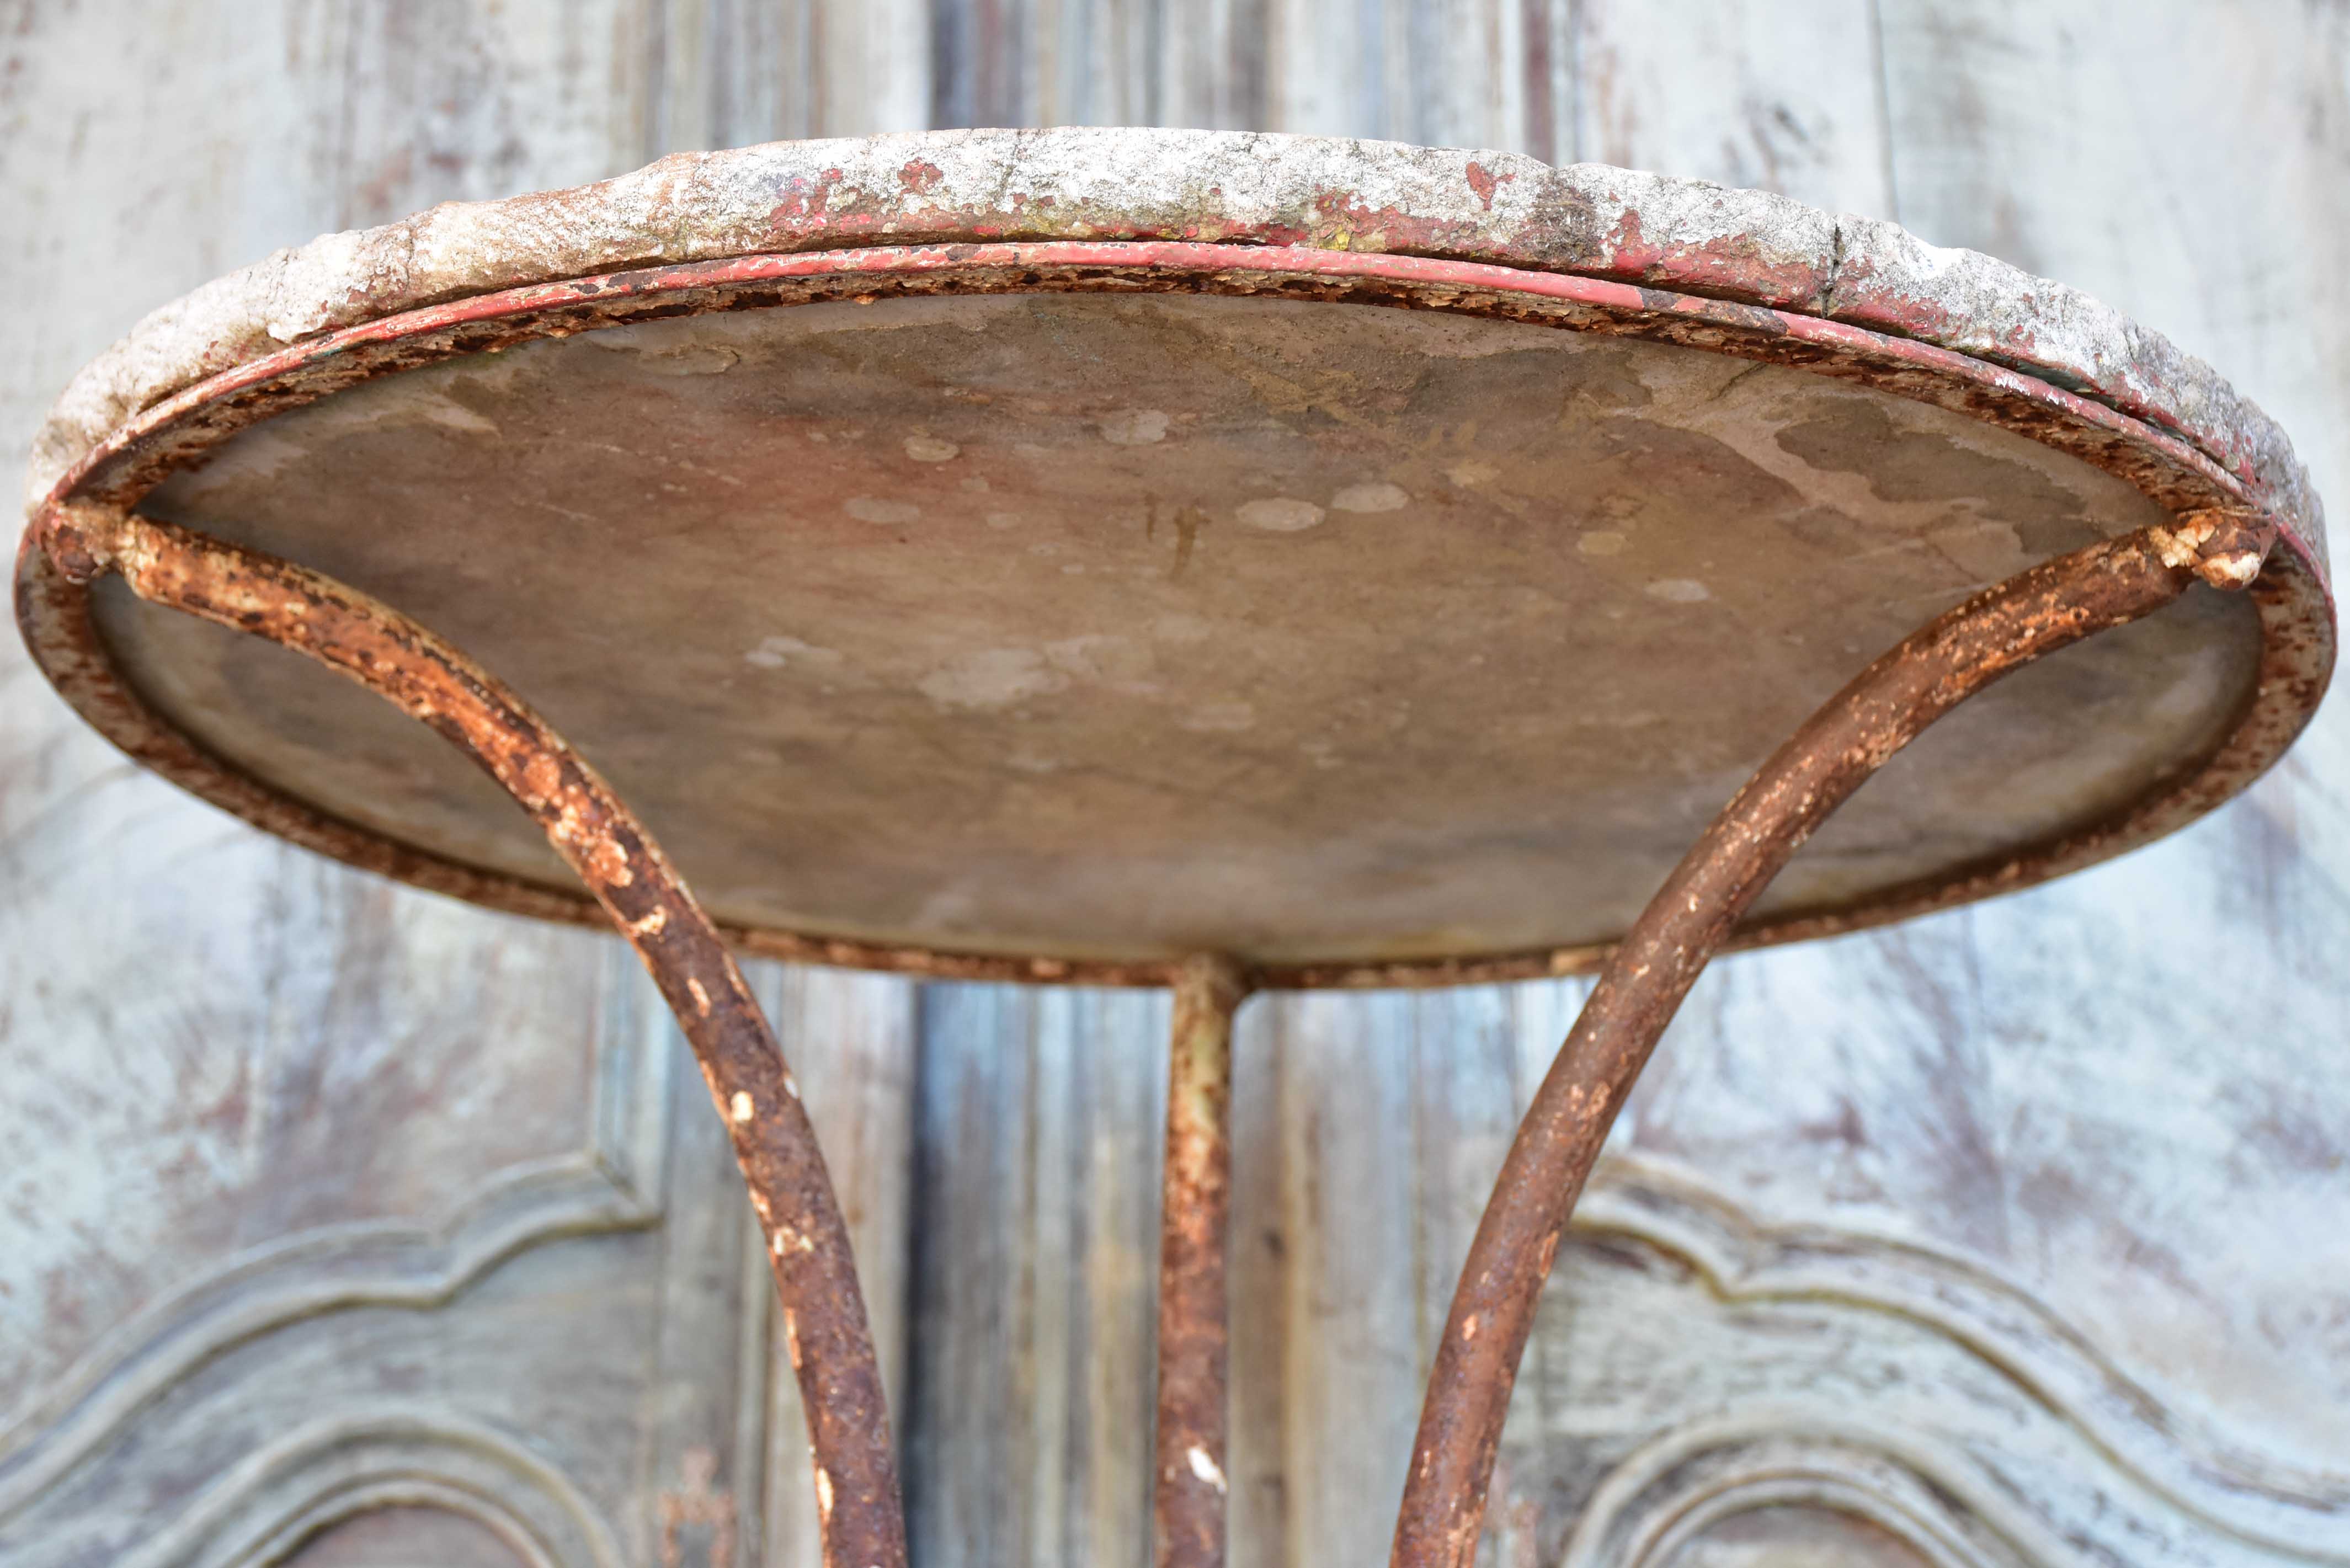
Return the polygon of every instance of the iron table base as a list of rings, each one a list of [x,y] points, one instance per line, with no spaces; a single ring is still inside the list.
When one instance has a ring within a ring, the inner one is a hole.
[[[2045,562],[1949,611],[1876,661],[1820,709],[1750,780],[1693,846],[1613,952],[1520,1127],[1471,1247],[1435,1359],[1402,1502],[1392,1559],[1399,1568],[1465,1568],[1473,1563],[1505,1411],[1543,1282],[1604,1138],[1666,1025],[1709,960],[1800,846],[1864,782],[1929,724],[2010,670],[2169,604],[2199,576],[2223,590],[2252,582],[2274,534],[2233,514],[2210,511]],[[116,572],[141,598],[287,646],[376,692],[460,747],[534,817],[644,961],[687,1036],[732,1138],[776,1278],[785,1342],[807,1412],[825,1562],[831,1568],[903,1568],[906,1539],[888,1414],[844,1220],[789,1065],[716,929],[650,836],[602,779],[514,692],[434,635],[389,607],[307,569],[163,523],[96,506],[67,504],[48,512],[37,539],[56,567],[77,583]],[[1223,1562],[1226,1501],[1226,1259],[1232,1019],[1253,978],[1232,959],[1205,954],[1169,969],[1174,998],[1163,1189],[1153,1548],[1160,1568],[1204,1568]]]

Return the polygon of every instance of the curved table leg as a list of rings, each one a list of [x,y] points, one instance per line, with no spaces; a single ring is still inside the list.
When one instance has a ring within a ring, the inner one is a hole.
[[[729,1131],[765,1239],[782,1303],[785,1336],[807,1414],[827,1568],[904,1568],[906,1550],[893,1449],[881,1383],[844,1221],[797,1087],[774,1035],[713,928],[657,846],[608,785],[511,691],[432,634],[388,607],[308,570],[145,518],[82,514],[60,518],[43,541],[62,570],[83,579],[110,567],[142,598],[283,644],[364,685],[437,731],[477,762],[537,821],[637,950],[682,1026]]]
[[[2178,597],[2198,574],[2222,588],[2249,584],[2273,535],[2220,514],[2205,514],[2051,560],[1957,607],[1877,660],[1816,712],[1743,786],[1672,873],[1613,953],[1524,1117],[1472,1242],[1432,1368],[1393,1544],[1395,1568],[1471,1568],[1503,1420],[1536,1303],[1569,1216],[1607,1132],[1659,1036],[1708,960],[1799,846],[1846,797],[1937,718],[2009,671],[2091,635],[2140,618]]]
[[[1229,960],[1205,955],[1186,961],[1175,975],[1162,1189],[1153,1533],[1156,1568],[1220,1568],[1225,1559],[1228,1485],[1226,1473],[1228,1327],[1226,1275],[1231,1160],[1229,1125],[1232,1018],[1249,988],[1245,974]]]

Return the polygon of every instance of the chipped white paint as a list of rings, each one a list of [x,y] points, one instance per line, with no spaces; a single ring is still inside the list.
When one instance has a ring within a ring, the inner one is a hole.
[[[1170,419],[1167,411],[1152,409],[1129,409],[1116,411],[1105,417],[1098,426],[1104,440],[1115,445],[1143,445],[1163,441],[1168,432]]]
[[[433,400],[420,406],[423,416],[433,423],[470,435],[494,438],[500,434],[500,428],[495,421],[449,400]]]
[[[756,1113],[754,1097],[745,1091],[736,1091],[732,1097],[730,1105],[730,1114],[732,1120],[737,1124],[745,1124],[753,1120]]]
[[[1665,578],[1652,581],[1646,585],[1643,592],[1654,598],[1674,604],[1692,604],[1705,601],[1711,597],[1707,586],[1699,580],[1685,578]]]
[[[1399,510],[1408,504],[1410,498],[1401,487],[1386,482],[1373,482],[1344,487],[1334,495],[1331,504],[1333,509],[1355,514],[1374,514]]]
[[[1260,497],[1242,504],[1236,510],[1237,520],[1250,527],[1272,533],[1295,533],[1313,528],[1322,523],[1326,515],[1325,509],[1312,502],[1292,497]]]
[[[763,638],[757,645],[743,655],[743,662],[761,669],[779,670],[796,665],[819,670],[837,670],[845,661],[845,656],[836,649],[824,648],[787,635],[776,634]]]
[[[1229,1490],[1224,1471],[1203,1448],[1194,1445],[1185,1450],[1188,1467],[1194,1477],[1214,1488],[1220,1494]]]
[[[1066,689],[1070,677],[1048,664],[1045,654],[1035,649],[988,649],[970,651],[921,679],[918,687],[927,696],[943,706],[981,710],[996,709]]]

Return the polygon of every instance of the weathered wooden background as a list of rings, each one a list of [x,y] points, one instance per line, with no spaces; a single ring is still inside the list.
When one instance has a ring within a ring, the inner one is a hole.
[[[789,1380],[771,1373],[764,1285],[719,1133],[624,951],[401,890],[286,850],[133,771],[55,702],[6,638],[0,677],[0,1563],[803,1563],[811,1532]],[[1717,965],[1667,1041],[1554,1285],[1513,1419],[1489,1561],[1530,1564],[2350,1564],[2350,708],[2338,699],[2291,760],[2244,799],[2174,841],[2054,888],[1877,935]],[[676,149],[930,125],[1131,121],[1296,130],[1515,150],[1701,175],[1898,221],[2089,288],[2211,359],[2282,419],[2338,507],[2350,498],[2350,5],[2317,0],[11,0],[0,5],[0,449],[16,454],[69,371],[158,302],[276,247],[433,203],[596,179]],[[1141,1563],[1161,999],[902,983],[761,971],[850,1199],[893,1376],[922,1563]],[[1565,1025],[1575,987],[1253,1002],[1240,1040],[1234,1535],[1243,1565],[1381,1562],[1430,1341],[1516,1108]]]

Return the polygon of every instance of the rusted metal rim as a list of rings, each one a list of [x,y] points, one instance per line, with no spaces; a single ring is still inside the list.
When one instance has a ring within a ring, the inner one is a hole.
[[[758,255],[616,273],[471,296],[328,333],[211,377],[128,420],[59,482],[46,504],[130,508],[168,474],[197,464],[236,431],[344,388],[424,363],[643,319],[851,298],[1003,292],[1193,292],[1435,309],[1663,341],[1848,379],[2003,426],[2119,476],[2177,514],[2217,507],[2262,512],[2262,499],[2201,450],[2130,416],[2007,368],[1925,343],[1807,316],[1575,275],[1419,256],[1182,242],[1055,242],[1024,244],[957,244]],[[1853,930],[2034,884],[2102,860],[2181,826],[2237,794],[2277,759],[2309,720],[2331,677],[2334,614],[2324,566],[2289,527],[2254,589],[2265,643],[2255,694],[2221,745],[2115,818],[2052,842],[1851,906],[1783,912],[1741,928],[1729,946],[1752,947]],[[19,551],[17,617],[36,661],[75,709],[136,760],[259,827],[353,865],[507,912],[600,926],[596,904],[566,889],[482,870],[369,832],[250,778],[166,723],[120,679],[89,618],[88,595],[33,548]],[[945,951],[804,931],[726,926],[727,939],[760,956],[939,977],[1111,985],[1170,985],[1180,960],[1126,961]],[[1265,989],[1353,988],[1486,982],[1590,971],[1611,945],[1596,943],[1465,958],[1270,966],[1257,977]]]

